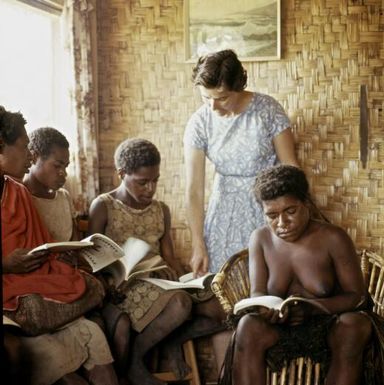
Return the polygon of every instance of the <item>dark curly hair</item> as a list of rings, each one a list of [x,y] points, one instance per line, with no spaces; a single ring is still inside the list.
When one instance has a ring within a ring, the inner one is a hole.
[[[245,89],[247,84],[247,72],[243,67],[236,54],[233,50],[228,49],[206,55],[199,58],[197,63],[193,69],[192,79],[195,85],[200,85],[208,89],[217,88],[222,86],[226,87],[229,91],[234,91],[239,92]]]
[[[254,188],[256,199],[260,202],[268,200],[273,200],[285,195],[291,195],[303,202],[310,200],[309,189],[309,185],[306,177],[303,171],[295,166],[287,165],[277,165],[264,170],[257,175]]]
[[[66,138],[61,132],[54,128],[50,127],[43,127],[32,131],[29,135],[30,142],[29,143],[29,150],[44,159],[49,157],[52,151],[53,146],[68,149],[69,147],[69,143]]]
[[[122,170],[127,174],[131,174],[138,170],[141,167],[155,166],[160,164],[161,160],[160,154],[156,146],[148,140],[137,138],[129,139],[122,142],[117,148],[114,155],[115,166],[117,170]]]
[[[25,124],[27,123],[23,116],[20,112],[12,112],[8,111],[2,106],[0,106],[0,138],[6,145],[10,145],[14,144],[19,137],[25,132]]]

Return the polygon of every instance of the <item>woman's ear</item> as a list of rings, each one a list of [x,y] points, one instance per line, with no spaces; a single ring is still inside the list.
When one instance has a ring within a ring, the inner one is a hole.
[[[121,180],[123,180],[123,179],[125,175],[125,173],[123,169],[118,169],[117,172],[118,175]]]

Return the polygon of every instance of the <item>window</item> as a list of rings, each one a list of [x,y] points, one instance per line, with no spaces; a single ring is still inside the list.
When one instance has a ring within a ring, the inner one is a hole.
[[[42,126],[52,126],[63,132],[70,142],[74,142],[75,126],[75,119],[72,111],[70,90],[73,83],[73,78],[71,60],[65,49],[62,24],[60,15],[38,9],[15,0],[0,0],[0,104],[10,111],[20,111],[27,120],[27,132]]]

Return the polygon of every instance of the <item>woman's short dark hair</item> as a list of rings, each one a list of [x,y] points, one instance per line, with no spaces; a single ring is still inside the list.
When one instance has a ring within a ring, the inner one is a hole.
[[[43,158],[48,158],[50,155],[54,146],[67,149],[69,148],[69,143],[66,138],[61,132],[54,128],[50,127],[43,127],[32,131],[29,135],[30,142],[29,143],[29,150],[39,156]]]
[[[161,160],[160,154],[156,146],[148,140],[137,138],[129,139],[122,142],[117,148],[114,155],[115,166],[117,170],[122,170],[127,174],[131,174],[138,170],[141,167],[155,166],[160,164]]]
[[[7,145],[13,145],[17,140],[25,131],[25,127],[26,121],[23,116],[20,112],[12,112],[8,111],[2,106],[0,106],[0,139]]]
[[[206,55],[199,58],[197,63],[193,69],[192,79],[195,85],[200,85],[208,89],[223,87],[230,91],[234,91],[239,92],[245,89],[247,84],[247,72],[243,67],[236,54],[233,50],[228,49]]]
[[[309,185],[306,177],[303,171],[295,166],[287,165],[278,165],[266,169],[262,171],[257,175],[254,188],[256,199],[260,202],[268,200],[273,200],[286,195],[290,195],[295,197],[301,201],[304,202],[310,199],[309,192]]]

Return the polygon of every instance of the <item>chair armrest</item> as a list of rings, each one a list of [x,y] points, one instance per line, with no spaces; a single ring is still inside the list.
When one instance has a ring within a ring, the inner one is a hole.
[[[237,302],[241,299],[249,297],[250,293],[248,266],[248,250],[243,250],[230,257],[229,259],[215,276],[211,284],[212,290],[217,297],[224,310],[228,315],[232,314],[234,305]]]

